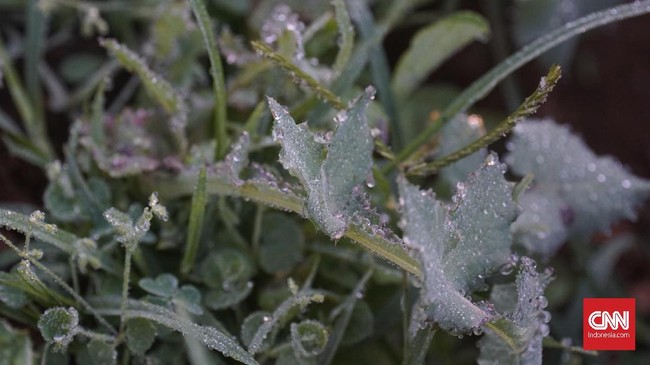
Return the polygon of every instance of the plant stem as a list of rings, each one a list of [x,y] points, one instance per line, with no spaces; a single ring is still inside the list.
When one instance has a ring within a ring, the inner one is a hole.
[[[553,65],[546,76],[542,78],[538,87],[517,109],[497,126],[480,138],[470,144],[455,151],[432,162],[419,164],[407,170],[407,174],[418,175],[428,175],[436,172],[441,168],[472,154],[498,140],[511,130],[518,122],[535,113],[541,104],[545,102],[547,97],[553,89],[561,75],[561,71],[560,66]]]
[[[203,227],[203,224],[207,200],[206,189],[206,170],[204,166],[200,172],[196,186],[192,198],[188,230],[184,255],[181,262],[181,268],[180,270],[183,275],[189,274],[194,265],[195,260],[199,245],[199,241]]]
[[[117,333],[115,329],[86,301],[72,288],[62,279],[56,274],[35,259],[27,253],[21,250],[8,239],[4,235],[0,234],[0,240],[17,253],[22,258],[28,261],[49,276],[68,293],[83,307],[92,315],[94,316],[96,320],[113,334]]]
[[[567,24],[538,38],[496,66],[466,89],[445,109],[437,122],[423,131],[396,156],[396,160],[390,163],[390,170],[406,160],[420,147],[425,144],[439,131],[443,124],[452,119],[459,113],[465,111],[486,95],[501,81],[522,66],[546,51],[575,36],[595,28],[621,20],[645,14],[650,13],[650,0],[644,0],[618,6],[590,14]]]
[[[120,319],[120,324],[119,333],[123,333],[126,322],[126,313],[128,301],[128,296],[130,276],[131,266],[131,262],[132,250],[127,246],[125,257],[124,268],[123,281],[121,298],[120,309],[121,314]]]
[[[289,192],[273,189],[262,183],[248,181],[239,185],[231,183],[219,176],[209,176],[207,180],[207,193],[214,194],[239,197],[287,211],[293,212],[305,217],[303,198]],[[351,224],[345,233],[347,237],[355,241],[368,250],[397,265],[417,277],[422,278],[422,273],[419,263],[407,253],[402,245],[381,235],[371,233],[359,226]],[[143,182],[149,184],[148,188],[159,192],[160,196],[169,199],[190,194],[195,181],[196,177],[191,175],[180,175],[173,180],[157,179]]]
[[[226,155],[228,147],[227,138],[227,118],[226,89],[224,79],[223,68],[216,40],[214,36],[212,23],[203,0],[190,0],[191,5],[199,26],[208,55],[211,67],[210,72],[212,79],[215,104],[214,109],[214,122],[215,136],[217,143],[216,157],[219,161]]]
[[[266,44],[258,41],[254,41],[250,43],[256,51],[259,52],[262,56],[271,60],[290,74],[295,76],[299,80],[305,82],[310,89],[320,98],[326,101],[336,109],[341,110],[346,108],[346,104],[337,96],[318,81],[280,54],[276,52]]]

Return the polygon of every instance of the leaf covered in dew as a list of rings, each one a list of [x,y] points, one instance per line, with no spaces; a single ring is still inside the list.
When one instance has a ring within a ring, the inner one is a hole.
[[[77,331],[79,320],[78,312],[73,308],[54,307],[47,310],[40,316],[38,323],[38,327],[44,340],[49,343],[54,344],[57,349],[64,350],[73,339]]]
[[[409,48],[399,59],[392,81],[393,90],[398,97],[405,98],[434,70],[443,62],[472,41],[485,39],[489,34],[489,24],[483,17],[476,13],[469,11],[460,11],[447,16],[418,31],[411,41]]]
[[[459,183],[452,207],[447,207],[437,200],[432,191],[422,191],[401,176],[398,181],[402,211],[404,238],[405,244],[412,248],[422,263],[424,274],[423,295],[429,314],[442,328],[456,332],[467,332],[493,318],[493,314],[486,306],[472,302],[466,295],[484,286],[483,279],[509,260],[512,240],[509,228],[516,215],[516,208],[511,197],[512,186],[504,179],[505,165],[498,162],[496,155],[489,155],[483,165],[469,177],[466,183]]]
[[[468,115],[462,114],[443,125],[442,131],[438,148],[435,153],[435,158],[440,158],[456,151],[466,146],[480,138],[486,133],[482,118],[476,115]],[[447,166],[440,170],[440,176],[448,183],[453,185],[459,182],[463,182],[469,174],[479,168],[485,159],[488,153],[486,148],[482,148],[474,153]]]
[[[292,218],[283,214],[274,212],[265,214],[262,223],[262,230],[264,233],[260,240],[258,260],[261,267],[266,273],[272,273],[290,270],[303,259],[304,241],[304,235],[301,226]]]
[[[328,143],[316,139],[316,135],[310,131],[306,123],[296,125],[286,109],[269,97],[269,106],[275,120],[273,131],[274,139],[280,142],[282,149],[280,153],[280,161],[287,170],[301,181],[308,194],[306,207],[309,217],[326,233],[333,238],[340,238],[345,231],[356,208],[354,201],[354,190],[363,183],[370,172],[372,165],[373,141],[365,115],[365,110],[374,96],[374,89],[369,87],[361,96],[352,102],[350,108],[339,113],[336,118],[337,126]]]
[[[77,357],[77,363],[100,365],[115,365],[117,362],[117,352],[113,344],[99,339],[93,339],[87,343],[84,348]]]
[[[291,334],[291,344],[296,355],[300,358],[309,358],[319,355],[324,349],[327,344],[329,336],[327,330],[320,322],[313,320],[306,320],[299,323],[292,323],[290,328]]]
[[[129,349],[134,355],[142,356],[153,344],[155,340],[156,329],[153,323],[149,320],[142,318],[136,318],[128,320],[126,327],[126,342]]]
[[[148,278],[144,278],[139,281],[138,285],[143,289],[149,293],[165,298],[170,298],[175,295],[178,285],[178,279],[174,275],[168,274],[161,274],[154,279]]]
[[[535,177],[533,190],[546,195],[549,202],[558,196],[566,207],[560,211],[569,236],[584,238],[595,232],[605,230],[613,223],[621,219],[636,219],[636,209],[650,194],[650,181],[636,177],[626,170],[619,162],[608,156],[598,157],[588,148],[580,138],[571,133],[568,127],[548,120],[529,120],[518,124],[514,129],[514,134],[508,145],[509,153],[505,160],[515,173],[521,175],[532,173]],[[545,251],[541,248],[535,251]]]
[[[542,365],[542,341],[549,333],[550,313],[543,309],[547,306],[547,300],[544,294],[544,290],[551,280],[552,272],[548,270],[542,273],[537,273],[535,261],[527,257],[522,257],[520,269],[514,284],[498,284],[493,287],[490,300],[498,311],[505,315],[496,321],[509,321],[507,326],[510,337],[518,340],[514,348],[490,329],[486,327],[484,336],[479,340],[480,355],[477,364],[484,365],[497,364]]]
[[[34,360],[33,345],[28,332],[24,330],[20,330],[14,329],[6,320],[0,320],[0,345],[0,364],[5,365],[34,364]]]

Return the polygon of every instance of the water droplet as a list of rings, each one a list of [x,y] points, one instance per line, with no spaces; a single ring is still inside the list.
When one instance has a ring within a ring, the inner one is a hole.
[[[603,174],[598,174],[597,177],[597,181],[601,183],[604,183],[606,180],[606,176]]]
[[[632,184],[630,180],[626,179],[621,182],[621,186],[625,189],[627,189],[631,188]]]
[[[515,266],[513,264],[509,263],[504,263],[499,269],[499,273],[502,275],[510,275],[513,271]]]

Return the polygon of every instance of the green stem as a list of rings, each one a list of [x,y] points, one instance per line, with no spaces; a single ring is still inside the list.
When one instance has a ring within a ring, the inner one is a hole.
[[[421,133],[396,156],[396,160],[390,163],[391,169],[401,162],[406,160],[423,145],[427,143],[440,129],[444,123],[452,119],[459,113],[466,110],[489,93],[498,83],[525,64],[541,54],[565,41],[589,30],[621,20],[645,14],[650,13],[650,0],[644,0],[618,6],[582,17],[542,36],[529,44],[499,64],[471,85],[446,108],[436,123],[426,129]]]
[[[127,245],[125,257],[124,268],[123,281],[121,298],[120,309],[121,316],[120,317],[120,324],[119,333],[124,332],[126,321],[126,313],[128,302],[128,296],[130,276],[131,266],[131,262],[132,250]]]
[[[203,0],[190,0],[191,5],[199,26],[208,55],[211,66],[210,72],[213,82],[213,87],[215,102],[214,122],[215,136],[217,143],[217,147],[216,156],[217,160],[222,159],[227,153],[228,146],[227,141],[227,121],[226,98],[226,90],[222,63],[213,31],[213,26]]]
[[[82,328],[78,328],[80,329],[77,329],[77,333],[81,335],[91,339],[95,339],[107,342],[111,342],[115,341],[115,336],[112,336],[98,333],[88,330]]]
[[[534,93],[527,97],[523,103],[510,115],[498,125],[485,135],[468,145],[429,163],[423,163],[415,166],[407,170],[407,174],[420,175],[428,175],[436,172],[441,168],[449,165],[456,161],[466,157],[500,139],[514,127],[518,122],[535,113],[541,104],[545,102],[547,97],[553,89],[561,75],[561,71],[560,66],[553,65],[546,76],[541,79],[540,83]]]
[[[207,191],[211,194],[239,197],[286,211],[290,211],[305,217],[303,198],[289,192],[273,189],[262,183],[248,181],[239,185],[234,184],[221,177],[211,175],[207,180]],[[420,266],[416,259],[410,256],[401,245],[381,235],[377,235],[359,226],[351,224],[345,233],[347,237],[355,241],[368,250],[393,263],[419,278],[423,276]],[[182,175],[172,180],[158,179],[146,181],[152,191],[158,191],[161,197],[168,199],[191,194],[196,177],[189,175]]]
[[[336,109],[341,110],[346,108],[346,104],[337,96],[318,81],[290,61],[282,55],[274,51],[271,47],[264,43],[256,41],[251,42],[252,47],[264,57],[269,59],[290,74],[296,76],[297,79],[306,83],[309,87],[317,96],[326,101]]]
[[[0,234],[0,240],[17,253],[22,258],[26,260],[50,277],[79,303],[83,307],[102,325],[110,331],[108,332],[115,334],[117,333],[113,327],[86,301],[72,288],[62,279],[60,277],[45,266],[36,260],[27,253],[21,250],[10,241],[4,235]]]

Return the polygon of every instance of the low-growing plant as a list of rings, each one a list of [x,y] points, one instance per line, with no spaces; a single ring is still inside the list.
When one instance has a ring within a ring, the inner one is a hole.
[[[428,356],[445,363],[542,364],[543,348],[560,350],[568,358],[597,355],[573,345],[565,330],[551,330],[553,305],[572,300],[566,295],[549,306],[548,286],[556,276],[549,263],[567,240],[577,252],[585,252],[590,237],[622,219],[634,219],[637,206],[650,194],[650,182],[633,175],[612,158],[596,156],[569,128],[548,120],[529,119],[555,87],[562,71],[555,64],[517,109],[487,131],[480,116],[465,114],[504,78],[545,51],[592,28],[650,12],[650,1],[639,1],[592,13],[548,32],[502,62],[461,92],[422,85],[429,74],[468,43],[489,38],[489,22],[473,11],[437,12],[414,36],[391,73],[382,44],[383,39],[424,1],[377,1],[375,13],[365,1],[300,2],[152,1],[0,0],[14,17],[0,26],[0,77],[16,111],[0,111],[1,138],[11,153],[46,171],[48,182],[41,207],[0,208],[2,239],[0,286],[0,363],[190,364],[298,364],[425,363]],[[50,131],[63,128],[48,119],[62,117],[70,122],[68,137],[61,150]],[[580,255],[585,270],[598,262],[611,269],[615,254]],[[512,131],[502,155],[487,148]],[[53,63],[49,52],[67,44],[65,56]],[[476,344],[478,351],[454,356]]]

